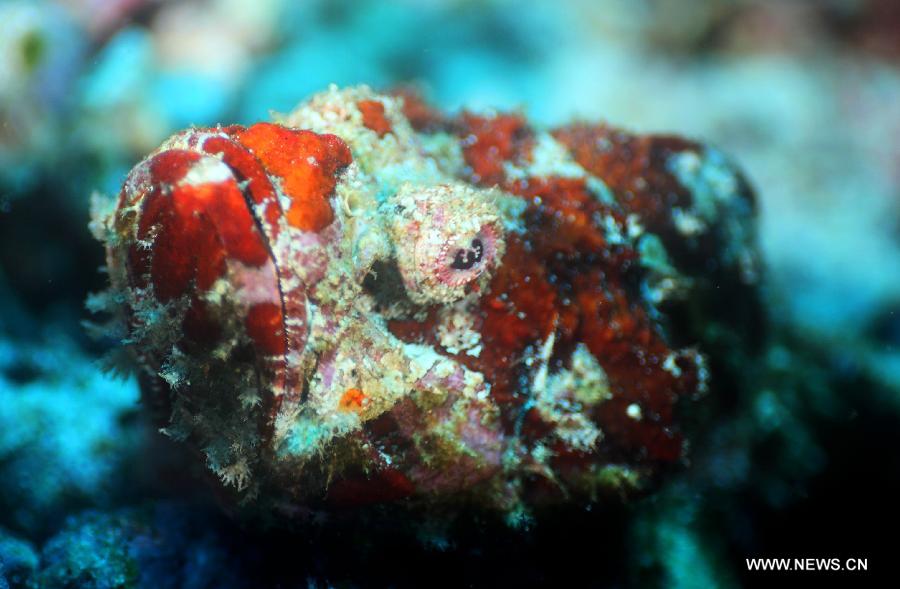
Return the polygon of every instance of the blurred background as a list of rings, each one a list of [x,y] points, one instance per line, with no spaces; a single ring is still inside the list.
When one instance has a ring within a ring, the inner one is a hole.
[[[523,3],[506,0],[327,1],[323,0],[0,0],[0,586],[45,570],[88,524],[65,518],[91,507],[96,518],[131,501],[134,491],[120,488],[122,473],[132,473],[140,435],[135,429],[137,385],[102,371],[98,360],[110,343],[89,338],[83,326],[85,297],[104,286],[102,250],[87,232],[90,193],[115,194],[129,169],[168,135],[191,124],[248,123],[285,111],[329,84],[368,84],[379,90],[413,84],[431,103],[448,110],[520,110],[542,126],[589,118],[641,132],[674,132],[720,146],[745,170],[760,202],[759,242],[766,268],[764,294],[769,319],[779,334],[766,359],[768,369],[784,376],[747,399],[745,417],[728,422],[729,436],[701,472],[712,502],[732,515],[730,548],[716,550],[717,534],[697,513],[705,508],[691,484],[636,509],[623,564],[608,574],[617,584],[651,570],[671,586],[725,586],[745,583],[741,551],[778,551],[780,534],[792,528],[800,540],[817,535],[809,522],[859,508],[873,518],[899,489],[896,449],[900,411],[900,3],[895,0],[568,0]],[[214,561],[231,550],[173,534]],[[846,518],[836,529],[859,532]],[[744,512],[734,506],[745,500],[756,502]]]

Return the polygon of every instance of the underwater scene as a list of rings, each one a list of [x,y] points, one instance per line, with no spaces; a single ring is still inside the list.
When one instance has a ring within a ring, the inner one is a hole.
[[[0,588],[611,587],[894,586],[900,505],[900,3],[893,0],[556,0],[0,0]]]

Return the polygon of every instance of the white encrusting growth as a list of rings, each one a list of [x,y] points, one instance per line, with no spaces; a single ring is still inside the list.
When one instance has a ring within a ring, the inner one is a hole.
[[[548,375],[549,358],[552,354],[555,339],[552,335],[544,344],[538,356],[539,366],[533,383],[534,405],[546,421],[555,424],[555,435],[573,448],[584,451],[592,450],[603,437],[602,431],[588,416],[588,410],[612,397],[605,372],[591,352],[582,344],[578,344],[572,356],[571,367]]]
[[[204,156],[191,166],[187,173],[180,183],[192,186],[199,186],[211,183],[232,182],[236,182],[233,172],[223,161],[215,157],[209,156]]]

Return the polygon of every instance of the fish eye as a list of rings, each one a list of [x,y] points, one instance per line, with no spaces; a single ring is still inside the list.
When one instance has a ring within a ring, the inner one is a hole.
[[[466,248],[460,248],[456,250],[453,260],[449,266],[455,270],[469,270],[482,260],[484,249],[481,239],[476,237],[472,239],[470,245]]]

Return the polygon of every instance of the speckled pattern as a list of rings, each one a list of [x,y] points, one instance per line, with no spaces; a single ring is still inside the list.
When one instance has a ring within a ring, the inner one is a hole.
[[[142,374],[144,397],[158,410],[165,433],[192,446],[241,505],[294,513],[288,506],[359,505],[408,498],[455,503],[474,501],[517,517],[537,505],[646,488],[656,474],[682,463],[687,451],[676,413],[699,401],[710,377],[701,348],[666,315],[678,302],[709,299],[701,274],[711,267],[745,289],[757,278],[752,195],[739,174],[715,151],[679,138],[633,135],[603,126],[580,125],[554,130],[534,129],[520,114],[438,114],[413,96],[380,95],[365,87],[332,88],[271,123],[189,130],[175,135],[133,169],[117,199],[96,201],[92,229],[105,244],[112,287],[101,300],[116,315]]]

